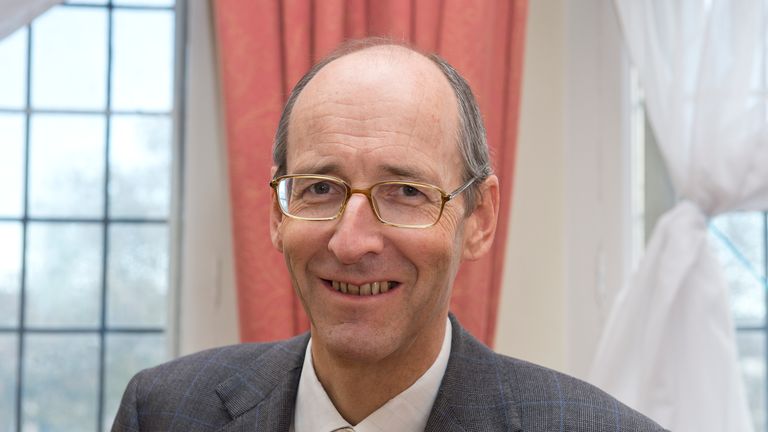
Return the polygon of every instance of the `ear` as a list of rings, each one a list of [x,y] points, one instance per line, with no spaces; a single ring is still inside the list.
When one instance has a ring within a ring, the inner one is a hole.
[[[470,260],[477,260],[489,251],[494,240],[497,223],[499,204],[499,185],[498,178],[494,175],[490,175],[483,183],[479,189],[478,193],[476,206],[472,213],[467,217],[465,226],[463,250],[463,259]]]
[[[280,226],[284,218],[284,216],[280,210],[275,190],[271,188],[270,223],[270,233],[272,242],[274,246],[279,252],[283,252],[282,234],[280,228]],[[273,166],[271,170],[270,178],[274,178],[277,167]]]

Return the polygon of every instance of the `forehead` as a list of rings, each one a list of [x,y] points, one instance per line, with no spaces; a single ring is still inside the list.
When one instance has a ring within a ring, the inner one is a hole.
[[[305,172],[329,164],[336,166],[352,159],[359,167],[371,170],[400,165],[405,171],[424,170],[424,176],[441,177],[461,167],[456,135],[458,122],[457,103],[452,89],[436,65],[423,56],[400,47],[386,46],[371,48],[345,56],[330,63],[311,80],[296,101],[288,128],[288,172]]]

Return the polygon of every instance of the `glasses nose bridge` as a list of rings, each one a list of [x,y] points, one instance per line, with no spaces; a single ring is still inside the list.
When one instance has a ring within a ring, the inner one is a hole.
[[[354,194],[359,194],[364,195],[367,199],[369,205],[374,215],[378,220],[383,222],[378,212],[376,204],[372,194],[373,187],[362,189],[357,189],[349,187],[348,189],[349,191],[342,210],[340,216],[342,216],[349,202]]]

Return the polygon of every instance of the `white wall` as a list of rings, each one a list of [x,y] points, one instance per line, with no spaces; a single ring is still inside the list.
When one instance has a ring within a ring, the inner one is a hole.
[[[631,191],[629,66],[612,0],[568,2],[566,90],[567,119],[566,126],[566,222],[566,301],[568,313],[566,335],[569,371],[580,377],[586,377],[609,309],[618,291],[628,278],[631,269],[632,233]]]
[[[495,347],[497,351],[562,370],[565,368],[565,318],[564,193],[565,85],[563,72],[565,67],[564,20],[565,5],[562,0],[532,0],[529,4],[526,38],[520,120],[510,225]]]
[[[179,292],[178,341],[178,354],[185,354],[211,347],[239,342],[234,274],[225,141],[218,89],[210,2],[192,1],[188,4],[189,29],[187,39],[187,67],[185,136],[182,225],[181,284]]]
[[[608,307],[629,272],[630,230],[631,220],[629,192],[628,99],[627,65],[611,0],[530,0],[529,7],[518,152],[505,272],[496,345],[498,351],[586,377]]]

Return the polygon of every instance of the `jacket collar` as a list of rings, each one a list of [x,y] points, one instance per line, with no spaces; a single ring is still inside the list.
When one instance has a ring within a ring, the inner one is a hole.
[[[514,381],[509,375],[509,370],[500,364],[500,357],[465,331],[453,314],[448,314],[453,327],[451,353],[446,371],[425,431],[459,431],[472,430],[495,431],[521,431],[522,427],[516,401],[509,383]]]
[[[509,383],[515,381],[506,368],[501,367],[499,357],[464,330],[451,313],[449,317],[453,328],[451,352],[447,368],[426,427],[426,431],[463,431],[467,430],[500,431],[522,431],[515,398]],[[293,418],[295,400],[309,334],[305,334],[286,341],[275,343],[251,365],[245,373],[235,375],[220,384],[216,391],[233,420],[219,432],[241,430],[247,425],[249,429],[264,431],[288,431]]]
[[[223,427],[219,432],[239,431],[247,424],[250,430],[277,431],[288,431],[293,418],[294,407],[297,389],[309,334],[305,333],[292,339],[275,343],[249,366],[245,372],[234,375],[217,386],[216,391],[227,411],[234,420]],[[254,430],[253,425],[258,426]]]

